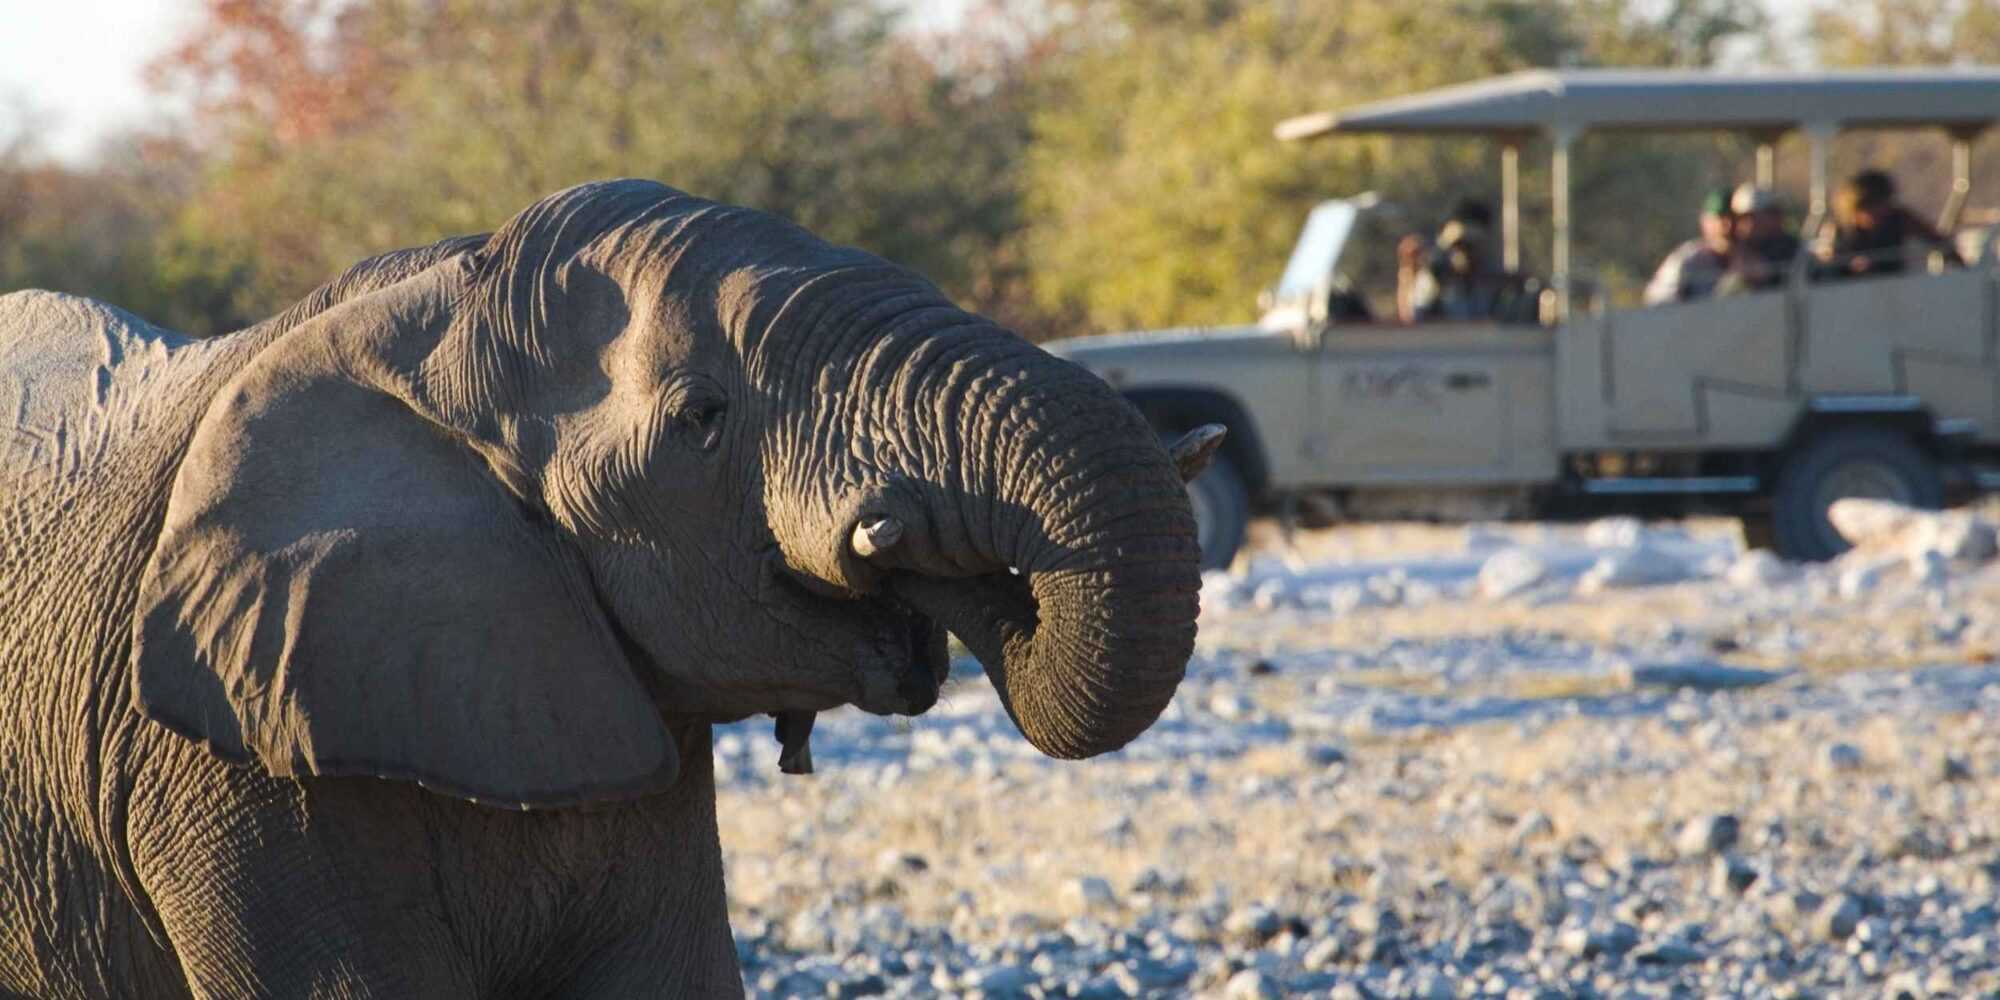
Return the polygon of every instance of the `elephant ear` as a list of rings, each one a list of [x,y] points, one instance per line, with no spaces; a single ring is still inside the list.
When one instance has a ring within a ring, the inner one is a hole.
[[[315,340],[349,314],[338,310],[269,347],[221,395],[202,420],[175,480],[162,532],[144,574],[134,623],[136,699],[145,715],[238,763],[254,762],[279,776],[369,775],[414,781],[440,792],[492,805],[529,809],[622,798],[665,787],[676,778],[679,760],[665,726],[595,597],[586,567],[549,525],[502,486],[482,459],[452,432],[422,417],[406,399],[346,373]]]

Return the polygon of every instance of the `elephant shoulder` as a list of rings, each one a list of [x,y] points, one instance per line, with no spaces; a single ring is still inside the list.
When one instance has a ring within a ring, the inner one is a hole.
[[[12,421],[0,436],[0,453],[10,471],[75,454],[90,434],[119,422],[112,417],[142,389],[164,380],[176,355],[193,341],[108,304],[80,296],[36,290],[0,294],[0,418]]]

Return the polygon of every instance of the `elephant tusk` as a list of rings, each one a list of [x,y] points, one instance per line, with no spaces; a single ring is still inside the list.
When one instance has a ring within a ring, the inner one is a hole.
[[[1203,425],[1185,434],[1168,449],[1183,482],[1191,482],[1205,470],[1226,436],[1227,430],[1223,425],[1210,423]]]
[[[852,534],[851,545],[855,554],[865,559],[881,554],[896,545],[902,538],[905,528],[901,521],[892,517],[882,517],[857,524]]]

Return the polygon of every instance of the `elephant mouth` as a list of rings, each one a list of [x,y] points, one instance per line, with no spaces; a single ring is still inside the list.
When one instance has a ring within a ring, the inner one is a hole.
[[[916,716],[935,706],[950,667],[946,630],[938,620],[892,593],[881,591],[864,595],[832,593],[820,582],[802,577],[774,559],[770,576],[791,603],[806,605],[815,612],[815,618],[840,620],[854,636],[852,644],[854,667],[854,689],[845,700],[872,714]]]
[[[895,692],[903,706],[893,714],[920,715],[935,705],[950,666],[946,629],[934,619],[891,596],[864,598],[878,607],[876,613],[888,620],[887,630],[892,650],[903,659],[896,673]]]

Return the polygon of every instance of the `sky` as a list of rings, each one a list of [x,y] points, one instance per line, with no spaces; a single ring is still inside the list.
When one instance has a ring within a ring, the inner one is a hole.
[[[102,138],[145,118],[157,106],[141,77],[144,66],[189,28],[198,0],[0,0],[0,127],[4,127],[22,104],[42,116],[41,152],[71,163],[86,158]],[[932,20],[963,0],[909,0],[924,20]],[[1810,0],[1773,0],[1772,6],[1785,21],[1796,20]]]
[[[0,104],[9,119],[20,103],[41,117],[43,151],[69,161],[87,155],[99,139],[144,117],[156,104],[140,77],[145,64],[187,30],[196,6],[194,0],[0,0]]]

